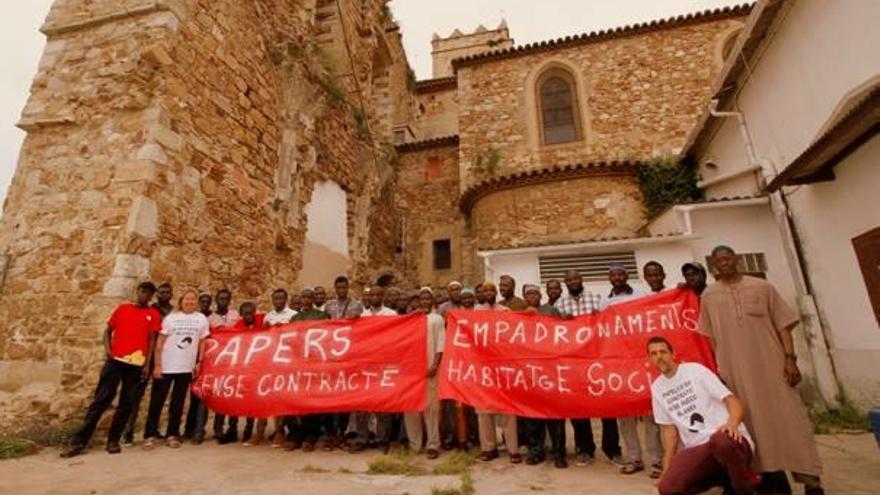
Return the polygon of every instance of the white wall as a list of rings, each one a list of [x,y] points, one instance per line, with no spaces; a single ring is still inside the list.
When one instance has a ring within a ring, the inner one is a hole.
[[[829,339],[838,376],[850,398],[866,406],[875,405],[880,398],[880,332],[852,244],[851,239],[880,226],[880,199],[876,198],[880,190],[880,138],[875,137],[835,167],[836,180],[788,189],[789,198],[801,240],[820,315],[830,332]]]
[[[334,181],[322,181],[316,183],[309,203],[305,211],[308,220],[307,224],[306,241],[323,246],[332,251],[348,256],[347,211],[347,201],[346,192]]]
[[[697,260],[691,256],[691,250],[686,242],[669,242],[656,244],[628,246],[624,245],[608,248],[575,250],[563,254],[591,254],[603,252],[616,252],[633,249],[639,269],[639,275],[629,280],[632,286],[644,292],[649,292],[649,288],[641,276],[641,271],[645,263],[653,260],[662,264],[667,274],[666,286],[671,288],[681,281],[680,268],[684,262]],[[503,254],[492,256],[490,262],[491,270],[487,270],[486,277],[497,284],[501,275],[508,274],[513,276],[517,282],[517,295],[521,294],[521,286],[527,283],[540,284],[539,253],[528,254]],[[600,281],[585,281],[584,285],[586,290],[606,296],[610,290],[610,283],[605,280]],[[541,290],[546,294],[545,287]]]
[[[800,0],[794,3],[775,34],[771,31],[769,44],[762,57],[750,68],[752,72],[738,98],[738,106],[743,112],[759,159],[765,159],[771,162],[766,173],[772,175],[796,158],[815,139],[843,98],[848,92],[880,74],[880,59],[875,48],[880,45],[880,29],[876,28],[880,15],[880,2],[872,0]],[[719,165],[718,174],[746,168],[748,162],[735,119],[728,118],[709,146],[704,158],[710,157]],[[710,197],[740,193],[750,194],[751,187],[744,181],[740,191],[731,190],[729,185],[720,185],[706,190]],[[700,172],[706,178],[713,177],[712,172],[703,167]]]
[[[823,132],[841,104],[855,91],[880,76],[880,59],[875,48],[880,45],[880,31],[875,27],[880,16],[880,2],[871,0],[801,0],[783,5],[780,22],[769,30],[769,42],[760,58],[752,62],[749,74],[735,104],[743,112],[758,159],[764,163],[764,174],[771,178],[797,157]],[[835,373],[849,395],[866,405],[880,399],[876,362],[880,361],[880,332],[876,326],[849,239],[878,225],[878,201],[877,145],[875,141],[837,168],[838,180],[787,190],[795,223],[802,238],[808,277],[813,281],[815,298],[834,361]],[[788,275],[780,237],[774,230],[771,216],[727,218],[713,214],[698,229],[705,239],[728,236],[730,245],[741,251],[768,249],[769,277],[790,302],[795,296],[792,277]],[[728,117],[708,145],[700,163],[709,158],[718,165],[716,176],[745,168],[749,165],[736,120]],[[707,188],[708,197],[752,194],[755,182],[740,180]],[[714,173],[702,165],[700,174],[709,179]],[[707,242],[700,250],[712,249]]]

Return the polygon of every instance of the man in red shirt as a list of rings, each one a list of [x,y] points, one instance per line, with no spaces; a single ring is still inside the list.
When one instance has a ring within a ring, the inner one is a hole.
[[[136,398],[139,383],[149,371],[157,334],[161,327],[161,314],[149,305],[157,289],[152,282],[143,282],[138,286],[136,302],[120,304],[109,319],[103,338],[106,361],[101,371],[93,400],[87,410],[82,428],[74,435],[67,448],[61,453],[61,457],[70,457],[80,454],[88,445],[102,415],[111,404],[121,383],[118,405],[114,413],[108,436],[106,451],[112,454],[121,453],[120,439]]]

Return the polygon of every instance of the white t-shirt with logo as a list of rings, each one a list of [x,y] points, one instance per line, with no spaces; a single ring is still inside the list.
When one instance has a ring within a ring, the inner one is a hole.
[[[268,327],[274,326],[276,325],[289,323],[290,321],[297,313],[294,309],[287,307],[280,311],[274,309],[265,314],[264,321],[264,325]]]
[[[198,355],[199,342],[210,334],[208,320],[202,313],[198,312],[187,314],[180,312],[173,312],[164,318],[160,333],[166,336],[162,352],[160,365],[163,373],[187,373],[192,372]]]
[[[677,428],[681,440],[685,448],[695,447],[707,443],[712,435],[727,422],[729,415],[723,400],[733,394],[711,370],[698,363],[681,363],[672,379],[661,374],[653,383],[651,387],[653,412],[655,423],[665,425],[673,425]],[[754,450],[754,444],[742,422],[738,429]]]

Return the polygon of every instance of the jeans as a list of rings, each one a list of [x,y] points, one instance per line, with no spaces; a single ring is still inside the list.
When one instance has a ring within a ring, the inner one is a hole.
[[[180,437],[180,425],[187,393],[192,377],[192,373],[165,373],[161,379],[154,379],[152,387],[144,438],[154,438],[159,436],[158,424],[170,389],[171,397],[168,412],[168,422],[166,432],[166,437]]]
[[[194,435],[198,437],[204,437],[207,420],[208,411],[201,399],[190,391],[190,401],[184,428],[185,435]]]
[[[108,358],[101,371],[93,399],[86,412],[83,426],[72,438],[71,445],[83,447],[87,446],[93,434],[102,415],[111,404],[119,388],[119,401],[112,420],[108,436],[108,443],[118,443],[131,413],[141,378],[142,368]]]

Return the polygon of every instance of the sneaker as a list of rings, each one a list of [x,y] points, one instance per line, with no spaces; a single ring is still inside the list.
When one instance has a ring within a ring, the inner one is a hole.
[[[619,454],[608,459],[610,463],[618,467],[618,468],[622,468],[627,465],[630,464],[628,460]],[[644,469],[643,465],[641,469]]]
[[[134,441],[133,436],[129,436],[127,435],[123,437],[122,441],[122,445],[129,447],[134,445]]]
[[[106,447],[106,451],[110,454],[117,454],[121,453],[121,447],[119,443],[117,442],[109,442]]]
[[[578,453],[576,457],[576,466],[587,466],[593,463],[594,457],[593,455],[586,453]]]
[[[566,459],[563,459],[559,458],[561,459],[555,459],[554,462],[554,467],[558,469],[561,469],[568,468],[568,464]]]

